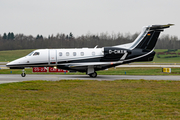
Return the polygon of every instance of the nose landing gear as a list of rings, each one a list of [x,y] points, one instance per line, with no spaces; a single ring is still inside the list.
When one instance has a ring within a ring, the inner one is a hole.
[[[21,76],[24,77],[26,76],[25,70],[23,68]]]

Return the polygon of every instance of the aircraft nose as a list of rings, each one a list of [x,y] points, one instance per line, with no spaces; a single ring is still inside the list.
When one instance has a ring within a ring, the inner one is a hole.
[[[23,61],[22,62],[23,58],[19,58],[21,59],[17,59],[6,64],[7,67],[12,67],[16,66],[21,65]]]
[[[6,67],[9,67],[13,66],[13,62],[10,62],[6,64]]]
[[[16,60],[15,60],[6,64],[6,67],[9,67],[11,69],[24,69],[23,62],[23,58],[21,58]]]
[[[7,63],[6,66],[7,68],[9,65],[9,63]]]

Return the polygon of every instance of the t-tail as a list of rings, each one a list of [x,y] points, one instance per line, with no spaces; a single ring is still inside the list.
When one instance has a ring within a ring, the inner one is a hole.
[[[131,49],[135,49],[135,48],[139,49],[143,49],[151,51],[152,50],[153,50],[157,42],[159,36],[162,31],[164,31],[165,28],[169,28],[171,26],[175,24],[168,24],[166,25],[153,25],[145,27],[144,28],[142,32],[141,33],[132,44],[133,45],[129,48]]]
[[[152,61],[154,57],[155,53],[154,51],[153,51],[157,42],[159,36],[162,31],[164,31],[165,28],[169,28],[171,26],[175,24],[167,24],[165,25],[153,25],[144,27],[142,31],[138,37],[134,40],[134,42],[126,44],[115,46],[113,46],[113,47],[121,49],[128,51],[130,51],[125,57],[121,57],[123,58],[123,63],[137,62],[148,61]]]

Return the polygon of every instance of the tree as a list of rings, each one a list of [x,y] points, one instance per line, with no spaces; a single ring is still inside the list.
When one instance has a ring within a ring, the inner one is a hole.
[[[69,35],[70,39],[73,38],[73,33],[72,35],[71,31]]]
[[[7,39],[7,37],[6,33],[4,33],[3,38],[3,39]]]
[[[15,37],[14,38],[14,33],[12,33],[14,32],[10,33],[10,38],[12,41]]]
[[[42,35],[38,38],[43,39],[43,36]]]
[[[49,34],[48,39],[50,39],[51,38]]]
[[[37,39],[43,39],[43,36],[38,34],[36,38]]]
[[[39,33],[36,38],[37,39],[39,39],[40,38]]]
[[[66,39],[69,39],[69,37],[70,36],[66,35]]]
[[[8,40],[12,40],[16,37],[14,37],[14,33],[12,32],[11,34],[9,31],[7,38]]]
[[[11,33],[9,31],[7,38],[8,40],[11,39]]]

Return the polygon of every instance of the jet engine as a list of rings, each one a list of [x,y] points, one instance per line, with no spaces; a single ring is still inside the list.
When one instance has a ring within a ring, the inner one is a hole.
[[[126,54],[125,58],[128,54],[132,53],[129,51],[131,50],[123,49],[125,48],[111,47],[104,47],[103,51],[104,55],[104,58],[101,59],[101,61],[118,61],[122,58],[123,59],[122,57]]]

